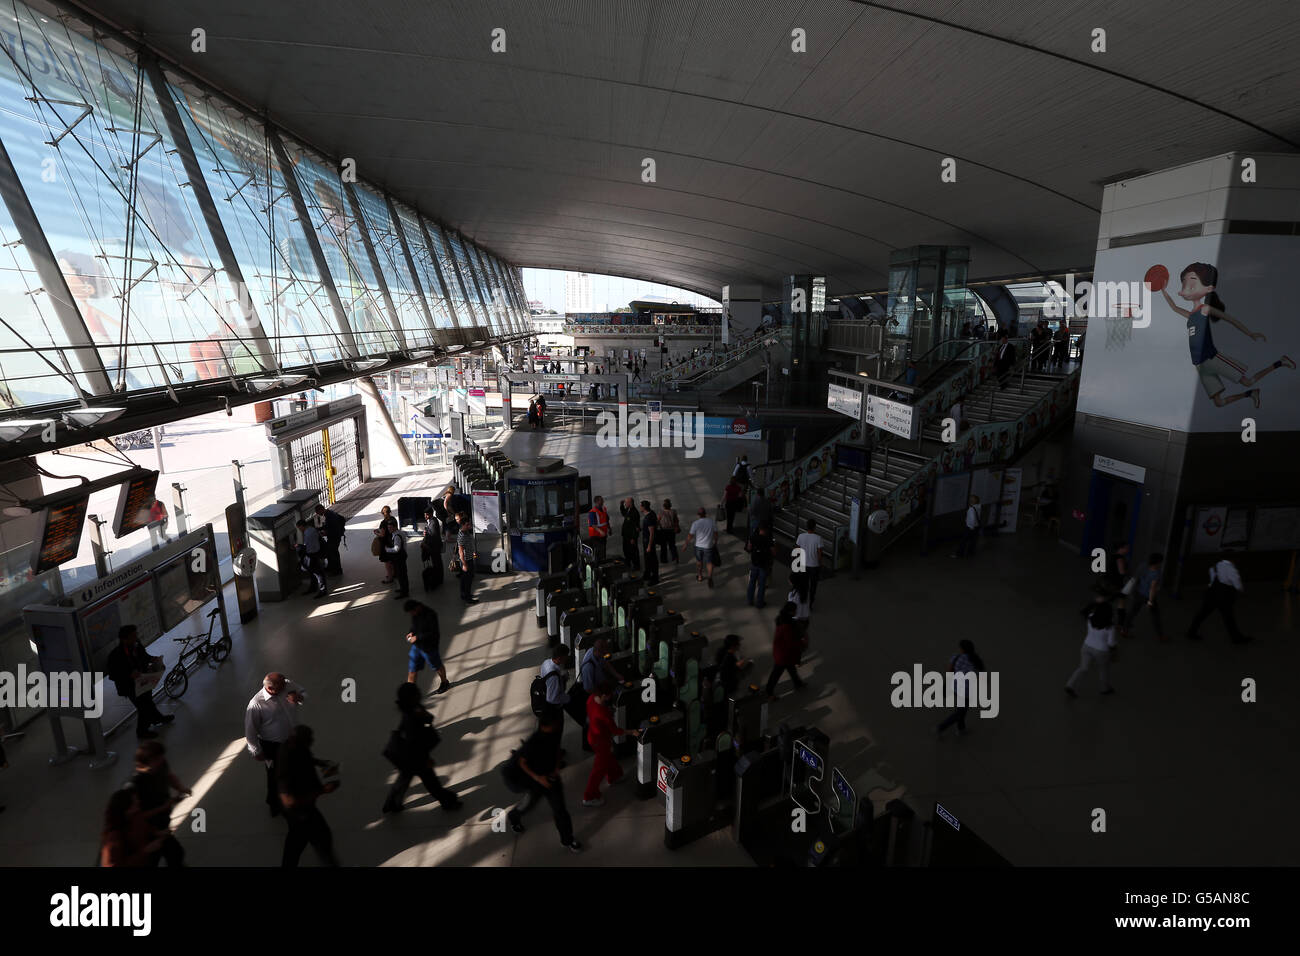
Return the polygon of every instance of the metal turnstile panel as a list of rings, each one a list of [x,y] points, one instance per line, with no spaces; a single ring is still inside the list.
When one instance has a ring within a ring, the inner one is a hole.
[[[356,418],[348,418],[329,426],[328,431],[330,450],[330,464],[334,469],[334,491],[336,500],[343,497],[361,484],[360,460],[356,422]]]

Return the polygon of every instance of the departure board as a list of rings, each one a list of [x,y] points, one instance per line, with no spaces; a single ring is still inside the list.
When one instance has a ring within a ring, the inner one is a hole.
[[[88,496],[82,496],[73,500],[47,506],[42,515],[40,532],[37,537],[38,545],[33,556],[33,574],[40,574],[76,557],[78,553],[88,507]]]
[[[150,510],[156,494],[156,486],[159,475],[158,471],[148,471],[136,475],[121,484],[113,525],[114,535],[119,538],[146,527],[150,519]]]

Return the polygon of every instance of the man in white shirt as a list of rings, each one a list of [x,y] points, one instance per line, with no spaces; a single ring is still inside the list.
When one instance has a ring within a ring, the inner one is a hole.
[[[1228,558],[1222,558],[1210,569],[1209,576],[1210,583],[1201,607],[1190,624],[1187,633],[1188,639],[1200,639],[1198,628],[1216,609],[1221,613],[1232,643],[1243,644],[1253,639],[1240,633],[1235,617],[1235,605],[1238,593],[1245,590],[1238,570]]]
[[[824,545],[823,539],[815,532],[816,524],[815,519],[809,518],[806,525],[806,531],[798,536],[796,540],[796,548],[801,549],[804,556],[805,568],[808,574],[808,604],[810,608],[815,600]]]
[[[717,527],[715,521],[707,516],[707,510],[701,506],[697,511],[697,518],[691,525],[687,533],[692,538],[697,562],[697,581],[704,580],[703,574],[706,564],[708,573],[708,587],[713,588],[713,570],[712,552],[716,544],[717,536]]]
[[[282,810],[275,767],[275,760],[282,744],[289,738],[297,721],[296,710],[306,697],[303,689],[280,673],[272,672],[265,676],[262,689],[254,695],[247,706],[245,716],[245,735],[249,752],[257,761],[265,763],[267,782],[266,800],[272,816],[277,816]]]
[[[977,546],[980,529],[979,497],[971,494],[965,514],[965,528],[957,550],[949,556],[953,557],[960,557],[973,556]]]

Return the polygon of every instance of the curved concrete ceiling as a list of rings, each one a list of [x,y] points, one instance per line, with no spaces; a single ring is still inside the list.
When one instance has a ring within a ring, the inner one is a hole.
[[[1180,0],[979,0],[895,0],[894,4],[832,0],[331,0],[92,0],[80,5],[333,157],[355,157],[360,174],[517,264],[648,278],[715,296],[724,283],[777,284],[786,273],[825,273],[831,294],[884,287],[889,250],[925,242],[970,245],[972,279],[1091,266],[1103,183],[1232,150],[1293,151],[1300,147],[1300,3],[1221,0],[1207,19]],[[206,29],[206,53],[190,52],[193,28]],[[941,182],[943,159],[956,159],[957,182]],[[1094,29],[1106,30],[1106,53],[1091,52]],[[493,30],[504,29],[506,52],[492,52]],[[655,182],[641,180],[646,158],[655,160]],[[793,51],[795,30],[805,31],[807,52]]]

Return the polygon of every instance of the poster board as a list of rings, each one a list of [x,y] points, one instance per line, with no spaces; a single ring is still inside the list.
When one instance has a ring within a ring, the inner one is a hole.
[[[1194,521],[1193,553],[1211,553],[1221,549],[1221,537],[1228,510],[1225,505],[1197,508]]]
[[[473,529],[475,533],[500,533],[500,494],[495,491],[472,491]]]
[[[178,626],[212,597],[210,573],[194,571],[194,557],[186,553],[155,571],[158,587],[158,602],[163,630],[168,631]],[[206,566],[211,567],[213,563],[210,555]]]
[[[159,615],[152,576],[147,576],[102,601],[88,606],[80,611],[83,632],[89,652],[92,669],[101,669],[109,652],[117,645],[120,628],[128,623],[137,626],[140,643],[147,647],[164,633]]]
[[[1220,547],[1224,549],[1245,550],[1249,540],[1249,527],[1250,509],[1246,507],[1228,509],[1220,539]]]

